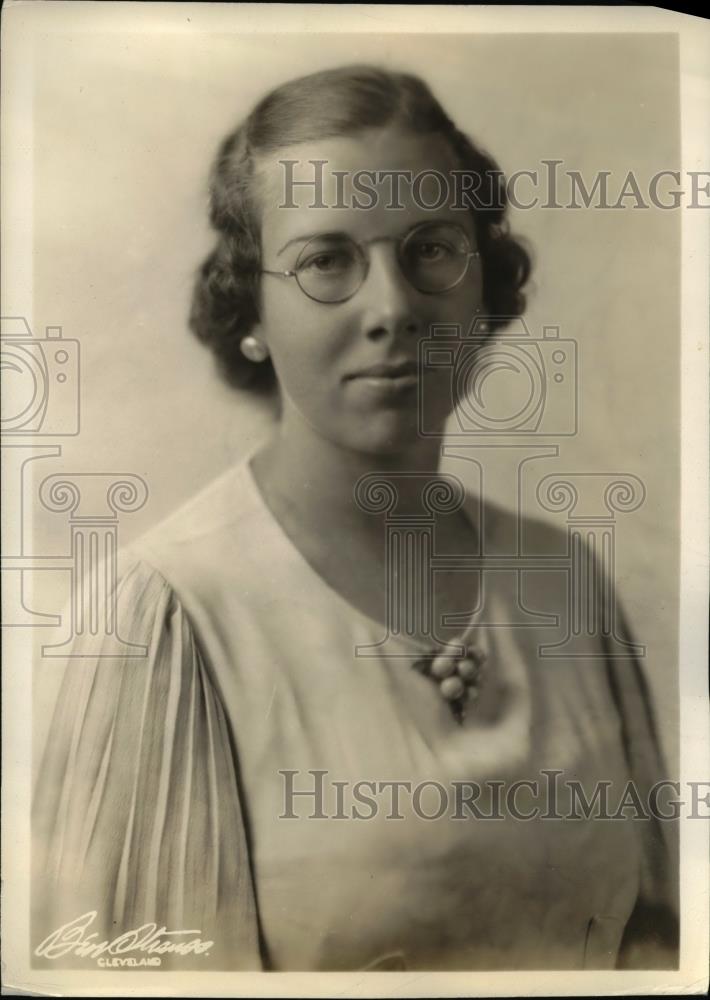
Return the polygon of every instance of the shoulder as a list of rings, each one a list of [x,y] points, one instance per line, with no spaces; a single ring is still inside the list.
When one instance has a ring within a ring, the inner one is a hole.
[[[33,925],[38,942],[49,931],[91,910],[96,916],[95,933],[110,940],[144,923],[146,918],[168,924],[170,913],[183,913],[185,925],[199,927],[215,940],[217,968],[258,967],[257,933],[237,770],[228,720],[218,692],[207,669],[180,600],[167,580],[150,564],[133,559],[119,577],[114,607],[96,633],[83,624],[68,653],[39,764],[33,799]]]
[[[221,473],[160,522],[152,527],[130,547],[134,552],[159,554],[169,548],[180,548],[187,551],[192,547],[213,546],[222,542],[225,536],[237,533],[248,538],[248,524],[258,513],[258,505],[255,499],[247,460],[241,460]]]
[[[172,589],[174,598],[179,596],[187,601],[207,599],[214,589],[226,585],[234,586],[253,575],[263,561],[264,516],[246,460],[242,460],[224,471],[181,506],[129,545],[120,555],[119,575],[131,574],[138,581],[152,575],[152,593],[156,592],[161,582]]]

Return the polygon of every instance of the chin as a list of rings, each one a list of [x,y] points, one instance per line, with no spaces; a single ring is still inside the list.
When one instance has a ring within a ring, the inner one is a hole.
[[[349,433],[343,435],[342,442],[344,446],[360,453],[380,457],[389,456],[400,459],[408,455],[414,457],[423,451],[431,450],[433,445],[438,452],[439,439],[421,435],[419,427],[418,414],[416,410],[411,414],[380,414],[354,428],[349,429]]]

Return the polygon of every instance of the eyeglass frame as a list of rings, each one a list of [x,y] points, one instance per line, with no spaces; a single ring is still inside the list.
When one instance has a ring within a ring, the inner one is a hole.
[[[419,290],[410,280],[401,265],[400,252],[402,245],[416,233],[427,227],[435,225],[447,225],[456,228],[463,236],[470,247],[471,241],[464,228],[453,222],[437,222],[424,221],[414,226],[401,237],[388,236],[376,237],[359,243],[347,235],[346,238],[357,250],[364,265],[363,277],[358,286],[348,295],[343,298],[331,300],[322,300],[310,294],[303,287],[298,279],[299,272],[296,268],[282,271],[266,269],[262,269],[257,273],[291,278],[295,278],[300,291],[313,301],[326,305],[341,304],[352,299],[362,287],[368,276],[371,262],[370,257],[363,248],[378,242],[391,242],[397,244],[397,260],[404,277],[415,290],[424,295],[436,295],[445,294],[460,285],[468,272],[471,258],[481,258],[481,250],[470,250],[464,254],[466,264],[459,278],[446,288],[432,291]],[[304,245],[299,253],[299,259],[309,245],[314,241],[334,234],[324,233],[312,237]]]

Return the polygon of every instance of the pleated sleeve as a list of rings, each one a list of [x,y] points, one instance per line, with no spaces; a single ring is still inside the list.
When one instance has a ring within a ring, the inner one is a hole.
[[[151,949],[148,930],[134,937],[143,946],[118,953],[137,958],[160,957],[160,967],[179,970],[258,969],[260,965],[256,912],[233,742],[225,714],[180,601],[164,577],[145,563],[137,562],[121,577],[117,597],[118,632],[124,640],[145,646],[145,656],[120,656],[94,636],[78,640],[67,663],[41,760],[33,803],[32,938],[35,964],[59,967],[96,968],[96,956],[82,957],[79,946],[38,947],[57,930],[82,917],[63,937],[107,943],[153,923],[158,936]],[[181,953],[167,945],[197,940],[213,945]]]
[[[612,696],[621,720],[621,733],[631,781],[646,818],[633,820],[641,843],[640,887],[636,906],[628,923],[621,947],[619,962],[620,968],[677,968],[679,957],[679,874],[678,825],[663,795],[653,789],[669,779],[657,729],[650,691],[640,662],[635,656],[621,657],[610,656],[607,662],[607,673]],[[628,643],[634,641],[622,608],[616,597],[615,614],[617,636]]]

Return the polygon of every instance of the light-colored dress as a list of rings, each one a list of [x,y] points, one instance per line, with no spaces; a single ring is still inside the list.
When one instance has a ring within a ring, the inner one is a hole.
[[[384,627],[350,606],[311,568],[268,510],[245,459],[124,553],[117,600],[121,638],[148,647],[143,658],[107,658],[89,637],[67,668],[42,762],[34,809],[34,940],[81,914],[96,910],[97,941],[152,921],[169,929],[197,929],[215,944],[206,955],[176,957],[174,968],[316,970],[395,968],[433,970],[613,968],[619,960],[623,937],[642,911],[673,926],[674,864],[658,821],[514,817],[499,796],[516,781],[539,782],[540,796],[521,785],[514,806],[570,816],[566,786],[555,808],[541,794],[559,781],[578,780],[590,799],[597,781],[609,782],[609,801],[616,804],[631,776],[642,794],[663,772],[643,681],[634,660],[607,660],[597,638],[589,636],[589,659],[541,659],[537,647],[550,636],[535,628],[496,628],[512,598],[494,572],[487,581],[486,625],[473,623],[467,635],[487,654],[488,673],[476,706],[459,726],[432,681],[411,668],[423,650],[409,638],[399,638],[400,657],[362,656],[355,652],[382,640]],[[637,941],[624,941],[626,959],[642,966],[675,962],[672,943],[653,940],[647,928]],[[534,573],[535,606],[559,611],[559,573]],[[511,514],[486,509],[486,551],[510,526]],[[544,542],[550,528],[532,525]],[[394,804],[392,782],[404,782]]]

